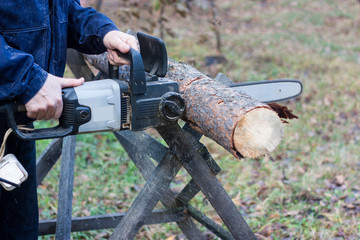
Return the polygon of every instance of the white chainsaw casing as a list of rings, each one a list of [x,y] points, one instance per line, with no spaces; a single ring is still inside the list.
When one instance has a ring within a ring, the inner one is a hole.
[[[116,131],[120,130],[121,126],[121,93],[119,84],[115,81],[110,79],[98,81],[86,82],[82,85],[74,88],[76,95],[77,95],[79,104],[90,107],[91,111],[91,120],[84,124],[79,127],[79,133],[93,132],[106,131]]]

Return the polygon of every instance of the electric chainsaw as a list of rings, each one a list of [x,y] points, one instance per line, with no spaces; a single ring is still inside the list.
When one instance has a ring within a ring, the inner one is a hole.
[[[137,36],[140,47],[140,52],[132,49],[126,54],[117,53],[122,57],[127,59],[130,63],[130,77],[125,81],[119,80],[119,72],[117,67],[109,64],[109,79],[86,82],[81,86],[63,89],[63,111],[57,126],[49,128],[36,129],[32,131],[19,130],[14,115],[17,111],[25,111],[24,106],[14,102],[6,102],[0,105],[0,112],[5,112],[7,116],[7,122],[17,137],[26,140],[33,140],[63,137],[69,135],[94,132],[128,130],[136,131],[173,124],[185,114],[185,103],[179,92],[178,83],[166,78],[168,63],[166,47],[162,39],[138,32]],[[274,80],[267,81],[236,84],[232,83],[227,85],[256,99],[266,102],[273,102],[292,98],[301,94],[302,86],[298,80]],[[216,78],[220,82],[231,82],[225,75],[221,74]]]

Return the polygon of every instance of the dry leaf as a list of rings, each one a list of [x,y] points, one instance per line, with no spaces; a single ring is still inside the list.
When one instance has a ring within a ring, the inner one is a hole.
[[[289,211],[284,214],[286,216],[294,216],[299,214],[301,212],[298,210],[291,210],[293,211]]]
[[[104,232],[97,234],[94,238],[94,239],[99,240],[100,239],[104,239],[105,237],[105,240],[108,236],[108,233]]]
[[[271,213],[269,217],[271,219],[276,219],[280,218],[280,217],[279,213]]]
[[[176,235],[173,235],[171,236],[165,239],[168,240],[177,240],[178,239]]]
[[[266,225],[262,227],[258,233],[259,234],[262,236],[266,237],[270,237],[270,236],[273,232],[272,225]]]
[[[345,182],[345,176],[343,175],[337,175],[335,178],[335,184],[338,186],[340,186],[344,184]]]

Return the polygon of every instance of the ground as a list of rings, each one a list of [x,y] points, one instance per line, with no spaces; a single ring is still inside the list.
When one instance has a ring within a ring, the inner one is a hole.
[[[227,152],[209,139],[202,139],[223,171],[218,175],[220,180],[259,239],[360,239],[360,233],[360,151],[359,147],[360,135],[360,80],[360,45],[359,41],[360,25],[360,4],[356,1],[320,0],[316,1],[300,0],[251,0],[235,1],[225,0],[216,2],[218,8],[216,22],[220,30],[222,43],[221,52],[216,51],[215,35],[209,23],[211,13],[204,1],[197,1],[185,19],[169,8],[165,8],[165,27],[172,29],[174,36],[165,31],[164,37],[169,57],[189,63],[212,76],[221,71],[237,82],[287,78],[300,80],[304,86],[303,94],[297,99],[281,103],[291,109],[300,118],[286,123],[283,140],[274,152],[262,158],[237,160]],[[73,217],[125,211],[141,188],[144,182],[134,166],[111,134],[78,135]],[[135,1],[104,1],[101,11],[108,15],[125,31],[129,29],[147,31],[160,36],[158,25],[151,26],[151,22],[157,22],[159,12],[153,4],[153,13],[128,7]],[[59,168],[58,164],[39,189],[40,218],[52,218],[56,217],[57,183]],[[182,234],[174,223],[160,226],[147,226],[142,228],[136,239],[182,239]],[[203,195],[199,195],[191,203],[206,213],[218,222],[222,223]],[[72,234],[74,239],[106,239],[112,230]],[[226,63],[206,66],[205,57],[220,55],[226,57]],[[189,178],[183,170],[177,177],[173,189],[179,189]],[[47,143],[38,141],[39,154]],[[144,1],[137,1],[139,6],[145,8]],[[137,15],[147,20],[138,20]]]

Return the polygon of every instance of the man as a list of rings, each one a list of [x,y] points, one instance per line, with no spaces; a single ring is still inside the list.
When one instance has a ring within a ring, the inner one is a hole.
[[[0,101],[15,100],[22,102],[26,108],[27,113],[16,116],[19,123],[27,123],[31,119],[44,119],[59,118],[62,111],[61,89],[65,87],[74,87],[82,84],[85,79],[69,79],[60,77],[64,74],[67,47],[74,48],[84,53],[93,54],[100,54],[107,50],[109,61],[113,64],[125,64],[124,60],[120,59],[113,49],[117,49],[125,54],[131,48],[139,49],[135,38],[119,31],[110,19],[90,8],[82,8],[76,0],[12,0],[0,2]],[[11,135],[7,142],[6,153],[13,153],[23,165],[29,174],[28,178],[19,189],[8,192],[0,187],[0,240],[15,239],[38,239],[38,215],[36,189],[35,145],[33,141],[22,141]],[[0,115],[0,138],[1,142],[5,132],[8,128],[4,115]]]

